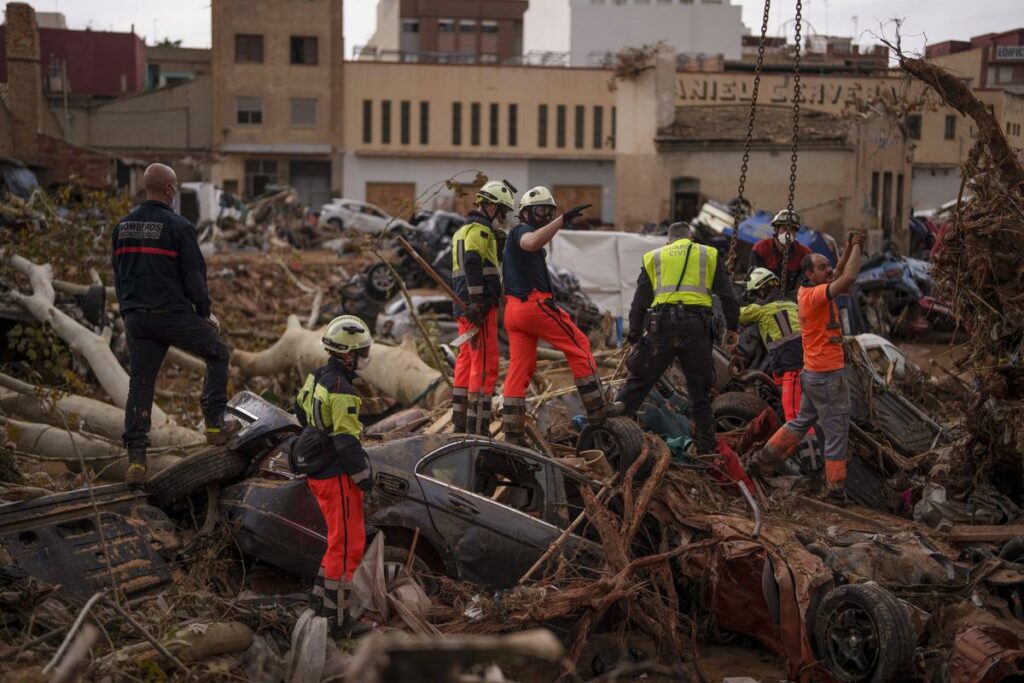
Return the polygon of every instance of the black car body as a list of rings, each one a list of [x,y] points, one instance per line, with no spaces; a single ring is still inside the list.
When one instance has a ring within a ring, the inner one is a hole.
[[[492,588],[512,587],[582,510],[581,486],[589,486],[596,491],[601,485],[558,462],[537,453],[501,442],[462,435],[417,435],[367,447],[379,500],[366,514],[368,536],[383,530],[388,547],[409,548],[417,529],[416,555],[435,571]],[[245,439],[252,448],[263,437],[272,445],[257,460],[257,474],[222,490],[220,508],[235,529],[235,537],[243,552],[301,577],[316,575],[325,547],[325,522],[303,476],[291,473],[284,448],[274,445],[282,433],[296,429],[291,416],[251,395],[240,409],[263,416],[245,430],[259,430],[260,439]],[[566,539],[559,552],[572,555],[584,566],[598,566],[601,553],[585,528]]]

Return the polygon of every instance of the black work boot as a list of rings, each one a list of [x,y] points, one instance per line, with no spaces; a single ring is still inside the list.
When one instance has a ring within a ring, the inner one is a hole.
[[[242,424],[237,420],[226,420],[223,415],[219,419],[211,420],[207,420],[205,432],[207,443],[211,445],[224,445],[228,443],[232,437],[241,430]]]
[[[575,379],[575,384],[588,417],[591,422],[598,422],[613,417],[619,416],[624,413],[625,405],[621,402],[609,402],[603,392],[598,378],[595,374]]]
[[[338,608],[337,619],[338,627],[337,632],[339,637],[348,639],[357,638],[368,632],[372,628],[357,621],[354,616],[352,610],[353,592],[350,587],[351,583],[341,580],[338,595]]]
[[[490,430],[490,426],[492,414],[492,400],[491,396],[481,396],[477,413],[478,427],[477,434],[487,437],[491,437]]]
[[[315,616],[327,616],[325,612],[325,584],[323,567],[321,567],[315,580],[309,598],[309,604]]]
[[[477,415],[479,400],[479,393],[475,392],[467,393],[466,425],[464,432],[468,434],[477,434]]]
[[[502,409],[502,415],[504,438],[507,443],[523,446],[528,446],[525,433],[526,415],[526,404],[524,398],[513,398],[505,397]]]
[[[135,488],[140,488],[145,486],[147,479],[147,446],[145,442],[135,442],[127,445],[127,450],[128,468],[125,475],[125,483],[129,486]]]
[[[780,451],[770,443],[755,451],[747,463],[747,472],[763,478],[771,476],[775,473],[786,458],[785,454]]]
[[[464,387],[454,387],[452,397],[452,424],[454,433],[465,433],[467,429],[468,390]]]

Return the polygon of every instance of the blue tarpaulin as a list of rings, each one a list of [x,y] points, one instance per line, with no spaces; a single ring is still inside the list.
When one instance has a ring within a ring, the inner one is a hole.
[[[772,238],[774,234],[771,224],[772,213],[759,209],[757,212],[742,222],[739,227],[738,239],[751,245],[755,244],[763,239]],[[797,241],[809,247],[813,252],[821,254],[834,263],[836,255],[823,234],[803,224],[797,234]],[[725,237],[731,237],[733,228],[725,228],[724,233]]]

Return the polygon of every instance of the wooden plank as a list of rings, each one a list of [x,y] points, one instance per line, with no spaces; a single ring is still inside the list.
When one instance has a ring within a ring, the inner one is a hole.
[[[453,409],[448,409],[441,417],[426,429],[425,429],[423,433],[429,435],[440,433],[441,431],[451,423],[453,413]]]
[[[1024,536],[1024,524],[1007,524],[1005,525],[953,525],[944,535],[945,540],[958,543],[971,542],[994,542],[1007,541],[1020,536]]]

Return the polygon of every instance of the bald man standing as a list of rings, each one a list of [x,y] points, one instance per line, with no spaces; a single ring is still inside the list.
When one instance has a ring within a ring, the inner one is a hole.
[[[162,164],[152,164],[146,169],[143,179],[147,199],[115,227],[112,238],[112,259],[117,296],[127,335],[130,366],[130,382],[126,408],[123,440],[127,448],[129,464],[125,481],[131,486],[143,486],[146,481],[146,455],[156,377],[169,346],[174,346],[205,359],[207,368],[200,402],[205,421],[207,441],[214,444],[224,443],[241,425],[236,421],[224,423],[229,353],[219,336],[219,323],[213,314],[207,287],[206,266],[192,223],[170,209],[178,192],[177,178],[173,170]]]

